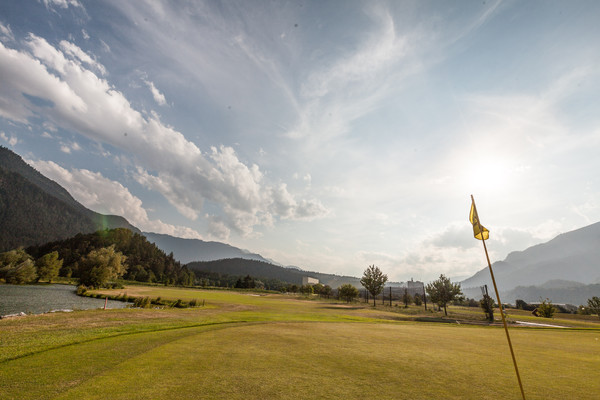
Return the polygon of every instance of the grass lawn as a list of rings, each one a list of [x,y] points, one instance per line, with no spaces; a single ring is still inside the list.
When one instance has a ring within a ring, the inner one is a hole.
[[[349,399],[377,398],[384,399],[520,399],[520,394],[502,327],[406,321],[416,310],[408,310],[407,316],[395,309],[343,303],[299,300],[290,296],[149,287],[129,287],[127,295],[206,300],[207,307],[188,309],[137,309],[80,311],[67,314],[50,314],[0,320],[0,399],[211,399],[296,399],[300,398]],[[527,399],[596,399],[600,389],[600,328],[590,322],[592,328],[510,328]]]

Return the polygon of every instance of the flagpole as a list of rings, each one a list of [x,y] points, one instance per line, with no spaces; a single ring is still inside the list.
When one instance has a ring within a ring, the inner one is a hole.
[[[519,372],[508,329],[502,305],[496,283],[493,271],[485,242],[483,231],[478,215],[473,195],[471,195],[472,202],[475,214],[477,217],[477,223],[483,244],[488,265],[496,295],[504,327],[514,366],[523,400],[526,400],[524,391]]]

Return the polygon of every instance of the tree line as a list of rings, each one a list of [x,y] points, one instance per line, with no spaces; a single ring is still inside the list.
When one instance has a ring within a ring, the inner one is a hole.
[[[32,246],[26,249],[16,249],[0,254],[0,278],[9,283],[26,283],[38,281],[52,281],[58,277],[77,278],[81,284],[92,287],[101,287],[119,278],[142,282],[189,286],[195,284],[195,275],[175,260],[172,253],[168,255],[147,240],[144,236],[122,227],[88,234],[79,234],[69,239],[52,242],[39,246]]]

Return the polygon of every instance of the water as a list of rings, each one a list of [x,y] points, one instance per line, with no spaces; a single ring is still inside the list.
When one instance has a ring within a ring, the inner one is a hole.
[[[52,284],[50,285],[0,285],[0,316],[20,313],[20,312],[37,314],[59,310],[75,310],[103,308],[106,300],[77,296],[75,292],[76,287],[71,285]],[[124,302],[108,300],[107,308],[124,308],[127,304]]]

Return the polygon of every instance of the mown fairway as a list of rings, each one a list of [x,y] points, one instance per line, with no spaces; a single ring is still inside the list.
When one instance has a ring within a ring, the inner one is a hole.
[[[471,325],[404,321],[405,315],[370,306],[299,300],[283,295],[260,296],[227,292],[135,287],[126,289],[130,294],[206,300],[206,307],[193,309],[84,311],[67,314],[52,314],[0,321],[0,399],[141,399],[182,398],[265,399],[339,398],[422,399],[446,398],[465,399],[519,399],[520,395],[502,328]],[[595,328],[566,329],[513,328],[511,334],[528,399],[596,399],[600,390],[600,331],[597,324],[589,324]]]

